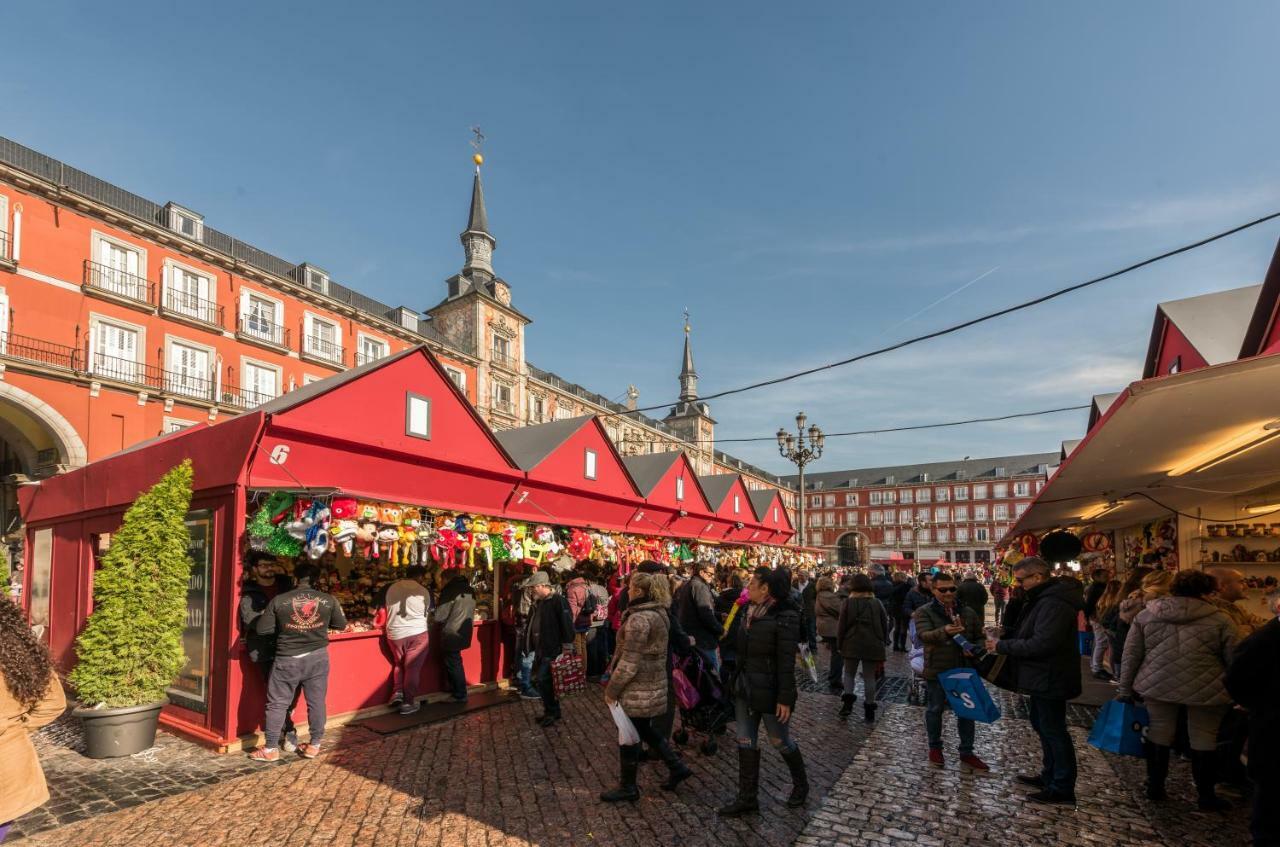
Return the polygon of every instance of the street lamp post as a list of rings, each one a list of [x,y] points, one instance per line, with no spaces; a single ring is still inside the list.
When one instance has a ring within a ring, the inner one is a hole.
[[[807,418],[803,411],[796,414],[797,434],[792,436],[781,427],[776,434],[780,455],[797,466],[799,474],[799,504],[798,515],[800,524],[801,546],[808,540],[805,509],[805,468],[807,464],[820,458],[823,451],[825,436],[816,424],[809,426],[807,433],[808,439],[807,443],[805,425]]]
[[[920,566],[920,534],[926,524],[917,513],[912,522],[913,535],[915,548],[914,557],[914,564],[918,573]]]

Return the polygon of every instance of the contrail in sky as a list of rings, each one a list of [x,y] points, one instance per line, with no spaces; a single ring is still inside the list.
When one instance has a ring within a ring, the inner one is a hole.
[[[1000,266],[995,266],[966,283],[907,317],[882,331],[877,338],[911,321],[940,304],[975,284],[998,270]]]

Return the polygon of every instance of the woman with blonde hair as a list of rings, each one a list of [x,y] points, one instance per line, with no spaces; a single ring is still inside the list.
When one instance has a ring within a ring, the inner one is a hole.
[[[616,650],[605,695],[606,705],[620,704],[641,739],[664,760],[669,770],[669,778],[660,786],[665,790],[674,790],[691,772],[663,735],[654,728],[652,720],[663,715],[668,707],[668,636],[670,625],[671,590],[667,577],[663,574],[636,571],[631,577],[628,588],[629,602],[618,632]],[[620,769],[620,786],[599,796],[603,802],[638,801],[637,774],[642,744],[619,745]]]

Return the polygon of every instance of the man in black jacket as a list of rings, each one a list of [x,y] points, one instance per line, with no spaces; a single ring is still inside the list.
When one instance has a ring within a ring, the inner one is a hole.
[[[465,573],[459,570],[455,575],[442,589],[434,615],[435,622],[441,626],[440,639],[443,666],[451,692],[451,698],[456,702],[465,703],[467,699],[467,684],[461,655],[462,651],[470,647],[472,642],[473,621],[476,605],[474,591]]]
[[[893,587],[886,609],[894,621],[893,644],[893,649],[898,652],[906,652],[907,648],[906,642],[908,629],[911,618],[911,614],[906,611],[905,606],[906,599],[913,586],[911,581],[903,571],[895,571],[892,579]]]
[[[957,599],[959,603],[975,611],[980,622],[985,622],[985,610],[989,597],[987,592],[975,575],[971,572],[966,572],[963,578],[958,584]]]
[[[275,656],[275,637],[258,635],[255,624],[273,598],[291,588],[290,579],[278,570],[274,556],[266,552],[252,551],[246,555],[245,567],[247,579],[242,584],[239,611],[242,638],[246,654],[259,670],[262,678],[263,690],[267,691]],[[296,752],[298,742],[291,714],[299,698],[296,692],[285,715],[281,745],[286,753]]]
[[[265,744],[250,755],[256,761],[277,761],[279,757],[278,745],[286,711],[300,687],[307,703],[309,742],[297,746],[298,753],[305,758],[315,758],[319,753],[326,722],[325,702],[329,672],[328,635],[330,630],[343,630],[347,623],[340,605],[334,597],[310,586],[319,572],[315,566],[306,563],[296,566],[294,573],[296,589],[275,596],[255,623],[258,636],[276,635],[276,655],[268,686],[266,714],[264,722]]]
[[[1275,671],[1280,665],[1280,619],[1274,619],[1237,646],[1224,680],[1228,691],[1238,704],[1246,709],[1249,717],[1249,750],[1248,773],[1254,784],[1254,799],[1250,828],[1254,845],[1280,845],[1280,777],[1274,765],[1280,753],[1280,678]]]
[[[1019,690],[1029,696],[1030,722],[1040,739],[1042,750],[1042,771],[1038,776],[1018,775],[1019,782],[1040,789],[1027,797],[1034,802],[1074,806],[1077,770],[1074,746],[1066,724],[1066,702],[1080,695],[1082,688],[1077,633],[1077,617],[1084,605],[1082,584],[1072,577],[1051,578],[1049,564],[1037,557],[1026,557],[1013,566],[1014,579],[1026,592],[1026,599],[1017,630],[1013,637],[1000,640],[988,638],[988,651],[1014,657],[1016,683]]]
[[[715,564],[704,561],[697,564],[693,577],[677,591],[675,598],[676,615],[683,630],[694,639],[694,646],[709,666],[719,672],[720,662],[717,648],[721,633],[721,625],[715,613],[715,598],[710,583],[715,573]]]
[[[534,600],[525,634],[525,651],[535,653],[535,684],[543,700],[544,714],[537,719],[540,726],[548,727],[561,720],[561,710],[552,679],[551,663],[564,652],[572,651],[575,634],[569,604],[563,595],[555,592],[548,574],[544,571],[537,571],[526,581],[525,586]]]

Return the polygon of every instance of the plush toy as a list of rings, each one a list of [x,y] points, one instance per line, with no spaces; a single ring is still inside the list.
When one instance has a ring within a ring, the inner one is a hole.
[[[304,540],[307,554],[310,559],[317,560],[323,556],[329,547],[331,515],[331,509],[317,500],[312,505],[307,514],[308,527]]]
[[[539,526],[534,529],[531,537],[527,538],[523,544],[524,555],[522,559],[525,564],[530,564],[536,567],[540,566],[551,551],[553,540],[553,534],[551,528],[544,526]]]
[[[396,559],[398,563],[405,566],[419,564],[419,559],[416,529],[405,522],[399,529],[399,537],[396,549]]]
[[[395,556],[400,534],[400,529],[398,525],[384,525],[378,528],[373,553],[374,559],[378,559],[381,553],[385,553],[388,558],[390,564],[395,565]]]
[[[357,502],[354,498],[346,497],[335,497],[330,504],[331,519],[335,521],[348,520],[352,520],[356,519],[358,511],[358,506]]]
[[[305,541],[309,529],[315,518],[310,513],[313,501],[298,498],[294,503],[289,517],[280,524],[290,536],[300,541]]]
[[[383,505],[380,509],[379,522],[385,525],[399,526],[402,522],[403,518],[403,512],[400,507],[392,505]]]
[[[361,503],[359,506],[359,519],[361,523],[368,522],[376,522],[379,517],[379,509],[374,503]]]
[[[443,569],[450,569],[460,566],[457,560],[458,544],[458,535],[456,531],[448,528],[438,530],[432,549],[432,557]]]
[[[355,538],[360,545],[360,553],[367,562],[377,558],[377,541],[378,527],[374,521],[362,519],[358,524]]]
[[[354,550],[354,545],[358,532],[358,524],[354,518],[345,519],[332,521],[329,529],[331,541],[335,549],[340,548],[347,557],[351,557]]]
[[[593,546],[591,538],[588,534],[577,529],[572,530],[567,550],[568,554],[576,561],[580,561],[589,560]]]

